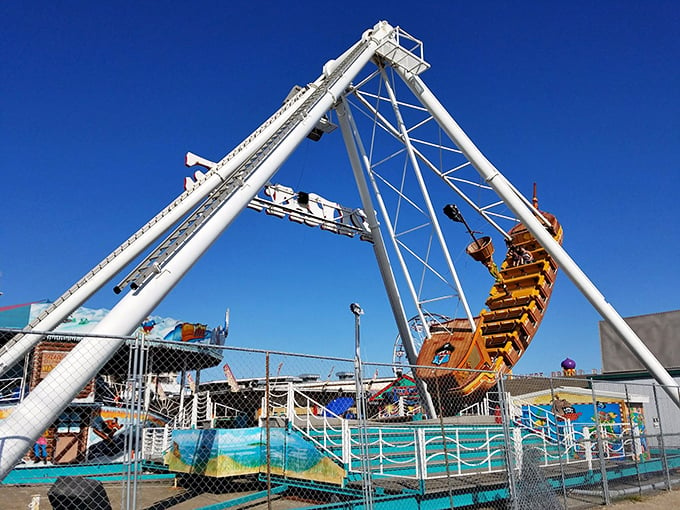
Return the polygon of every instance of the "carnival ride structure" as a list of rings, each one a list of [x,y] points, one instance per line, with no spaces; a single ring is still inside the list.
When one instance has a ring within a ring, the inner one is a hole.
[[[473,340],[467,345],[478,346],[481,359],[497,370],[511,367],[529,343],[541,299],[520,303],[525,292],[542,292],[558,266],[575,284],[663,386],[676,404],[680,404],[677,384],[559,244],[562,233],[550,215],[540,212],[486,159],[419,76],[430,67],[424,58],[422,42],[383,20],[364,33],[359,41],[337,58],[326,62],[321,75],[309,85],[293,88],[281,107],[223,159],[216,163],[189,153],[185,164],[204,168],[185,180],[184,192],[79,280],[0,351],[0,372],[4,373],[22,359],[44,335],[146,251],[151,250],[113,287],[116,294],[124,294],[107,316],[49,373],[0,425],[0,477],[4,477],[98,371],[242,211],[248,207],[343,235],[357,236],[371,243],[409,365],[418,364],[418,340],[423,341],[426,349],[442,337],[442,330],[468,330]],[[530,243],[535,261],[520,269],[502,263],[500,272],[513,302],[505,308],[500,279],[486,302],[490,310],[473,317],[429,190],[429,177],[437,182],[511,244]],[[307,137],[317,141],[335,129],[334,120],[338,121],[361,200],[362,209],[348,208],[313,193],[298,192],[270,181],[282,164]],[[429,373],[416,373],[415,382],[430,417],[437,415],[425,383]],[[475,392],[475,381],[448,379],[462,394]],[[417,316],[418,334],[414,336],[408,317]],[[459,358],[465,369],[471,352]],[[522,283],[520,271],[533,271]],[[464,319],[451,319],[459,308]],[[168,236],[153,248],[154,243],[169,230]],[[501,222],[515,226],[503,229]]]

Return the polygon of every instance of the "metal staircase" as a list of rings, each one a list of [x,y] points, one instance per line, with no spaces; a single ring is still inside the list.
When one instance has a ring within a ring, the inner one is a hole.
[[[300,104],[293,113],[274,134],[270,137],[218,187],[210,195],[192,214],[188,217],[127,276],[116,287],[118,293],[128,285],[135,289],[142,287],[153,275],[161,272],[165,264],[177,251],[181,250],[193,233],[212,217],[216,210],[229,200],[235,191],[245,185],[253,174],[267,158],[271,155],[299,124],[307,118],[320,101],[345,73],[348,69],[365,50],[367,42],[363,41],[349,54],[319,86],[315,87],[311,95]]]

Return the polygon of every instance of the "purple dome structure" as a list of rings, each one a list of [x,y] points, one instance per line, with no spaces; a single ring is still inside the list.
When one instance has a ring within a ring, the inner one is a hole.
[[[569,358],[565,358],[561,363],[561,367],[566,370],[572,370],[576,368],[576,362]]]

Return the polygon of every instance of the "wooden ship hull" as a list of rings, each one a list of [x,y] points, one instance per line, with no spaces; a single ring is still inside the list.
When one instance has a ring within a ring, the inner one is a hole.
[[[432,396],[451,412],[475,402],[496,384],[496,375],[509,372],[528,348],[546,311],[556,277],[558,267],[554,260],[522,224],[518,224],[508,232],[512,239],[508,243],[508,251],[499,271],[501,278],[497,278],[486,301],[486,306],[475,319],[476,328],[472,332],[468,318],[457,318],[446,322],[430,324],[431,337],[425,340],[418,355],[416,376],[426,382]],[[469,245],[467,252],[474,258],[488,265],[492,263],[493,247],[488,237]],[[541,213],[551,224],[549,231],[561,245],[563,234],[562,228],[554,216],[548,213]],[[521,247],[531,253],[533,261],[517,265],[511,254],[513,247]],[[440,400],[436,396],[446,397]]]

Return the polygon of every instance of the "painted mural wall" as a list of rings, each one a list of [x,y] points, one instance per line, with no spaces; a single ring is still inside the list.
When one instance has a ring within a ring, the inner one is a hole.
[[[250,474],[266,473],[267,467],[266,429],[258,427],[235,429],[206,429],[174,430],[172,434],[172,446],[165,456],[165,461],[170,471],[205,475],[215,477],[226,477]],[[309,442],[298,433],[281,428],[270,428],[270,461],[272,474],[294,478],[341,485],[345,475],[344,469],[329,458],[323,455]]]
[[[631,429],[635,429],[635,435],[643,436],[636,440],[636,450],[643,459],[649,456],[648,444],[645,436],[647,432],[643,407],[641,403],[629,402],[623,397],[596,395],[594,404],[591,395],[561,391],[552,396],[550,392],[523,398],[529,405],[522,406],[522,421],[524,425],[538,431],[545,431],[548,435],[557,437],[558,431],[563,429],[567,420],[577,433],[582,433],[585,428],[591,437],[596,437],[597,424],[600,424],[602,433],[609,449],[609,456],[623,456],[624,449],[622,435],[628,434]],[[555,420],[553,401],[554,396],[564,400],[563,415]]]

